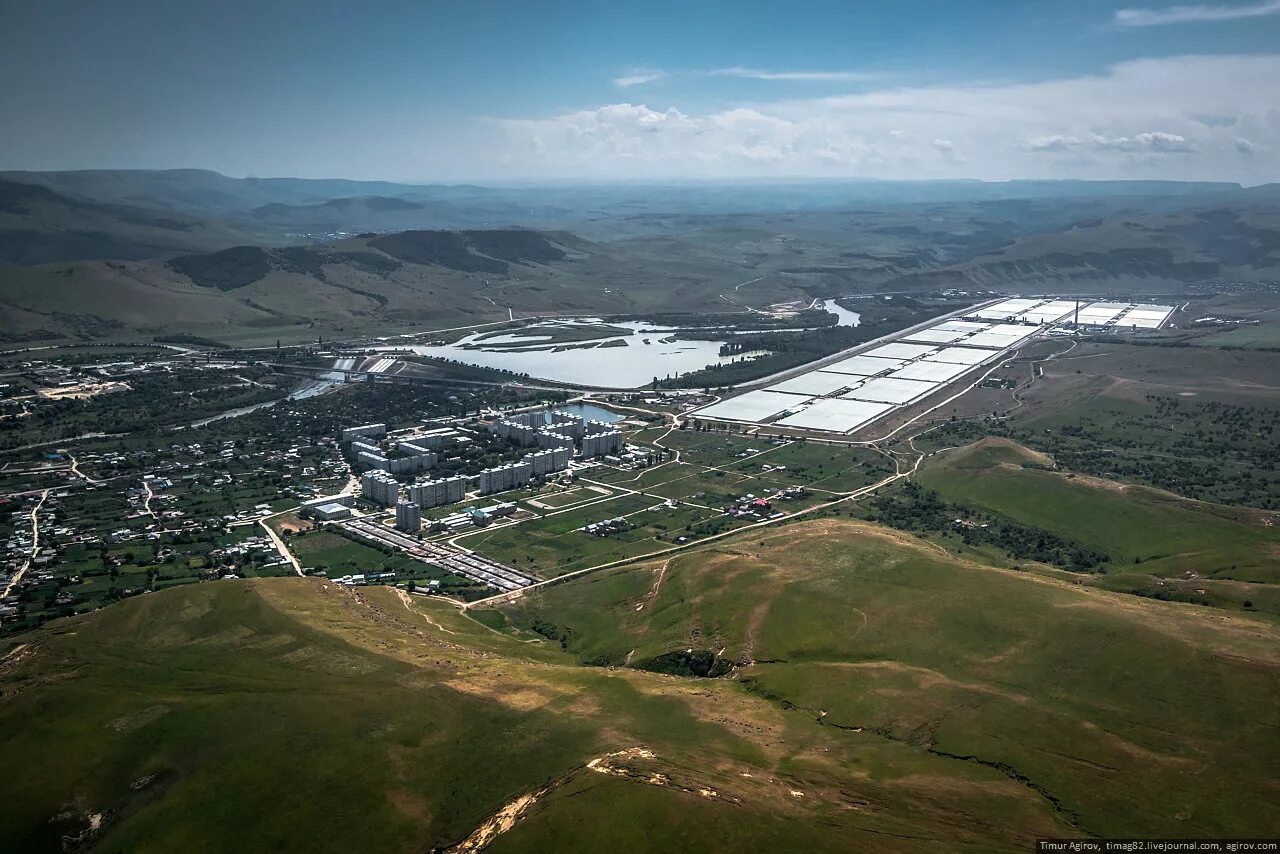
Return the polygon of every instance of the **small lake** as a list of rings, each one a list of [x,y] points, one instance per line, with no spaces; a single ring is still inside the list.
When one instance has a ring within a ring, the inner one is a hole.
[[[837,316],[837,326],[858,326],[860,323],[860,313],[846,309],[838,305],[835,300],[823,300],[816,303],[814,307]]]

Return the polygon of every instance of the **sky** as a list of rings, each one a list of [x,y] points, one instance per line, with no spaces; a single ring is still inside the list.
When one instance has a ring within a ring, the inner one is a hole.
[[[1094,0],[894,0],[559,2],[555,0],[253,0],[0,1],[0,169],[207,168],[235,176],[281,176],[487,183],[818,178],[1137,179],[1226,180],[1252,185],[1280,180],[1280,0],[1228,0],[1182,5]]]

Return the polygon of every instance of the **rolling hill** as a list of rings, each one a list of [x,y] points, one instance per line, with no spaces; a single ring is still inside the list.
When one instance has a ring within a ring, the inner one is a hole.
[[[392,195],[423,189],[414,185],[334,179],[256,178],[233,178],[210,170],[192,169],[168,170],[120,170],[18,171],[0,172],[0,179],[43,186],[60,194],[86,200],[181,212],[203,216],[222,216],[248,212],[263,205],[279,204],[290,205],[313,204],[341,197]]]
[[[324,850],[477,850],[756,850],[798,847],[816,851],[1025,850],[1036,837],[1275,835],[1275,697],[1280,681],[1276,627],[1256,618],[1140,599],[963,560],[915,539],[862,523],[829,519],[736,538],[664,561],[647,562],[566,583],[474,620],[449,603],[378,588],[347,590],[317,578],[223,581],[173,588],[45,627],[19,639],[0,662],[0,724],[10,773],[0,779],[0,831],[14,847],[33,852],[75,843],[119,850],[221,850],[250,838],[266,846]],[[723,663],[721,679],[692,675],[702,659]]]
[[[1254,188],[1236,196],[1250,199],[1250,203],[1191,208],[1166,213],[1084,220],[1062,230],[1022,236],[1011,244],[936,269],[908,274],[890,281],[894,287],[928,289],[938,287],[1027,287],[1049,289],[1158,290],[1208,280],[1280,280],[1280,197],[1266,188]]]
[[[140,260],[184,252],[203,251],[260,239],[256,231],[173,211],[161,212],[128,205],[90,201],[64,196],[43,186],[0,180],[0,267],[98,259]]]
[[[660,248],[606,246],[567,233],[518,230],[474,230],[457,232],[423,231],[363,235],[326,244],[288,247],[237,246],[214,252],[135,262],[100,261],[15,268],[0,273],[1,334],[25,339],[85,336],[92,338],[149,336],[170,332],[185,332],[224,341],[245,344],[314,339],[316,335],[350,337],[507,319],[510,311],[527,315],[583,312],[622,313],[730,309],[717,295],[742,279],[742,269],[714,257],[672,254]]]

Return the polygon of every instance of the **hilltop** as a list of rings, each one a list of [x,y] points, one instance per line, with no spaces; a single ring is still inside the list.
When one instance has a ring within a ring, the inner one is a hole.
[[[21,637],[0,666],[0,724],[9,735],[0,832],[24,851],[55,848],[60,837],[126,851],[225,847],[244,837],[293,848],[428,850],[486,838],[496,850],[654,850],[803,846],[808,850],[927,851],[958,840],[993,851],[1022,851],[1037,837],[1088,835],[1206,836],[1275,834],[1275,744],[1268,734],[1280,672],[1275,627],[1257,619],[1138,599],[959,559],[912,538],[858,522],[827,520],[733,538],[712,547],[575,581],[473,619],[449,603],[383,588],[347,590],[320,579],[222,581],[158,591]],[[693,676],[704,657],[723,678]]]

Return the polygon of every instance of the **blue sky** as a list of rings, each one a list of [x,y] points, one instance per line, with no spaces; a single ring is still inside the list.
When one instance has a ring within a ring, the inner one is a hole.
[[[1260,182],[1280,180],[1280,0],[1171,5],[1141,2],[964,0],[960,2],[516,2],[392,2],[116,0],[111,3],[4,0],[0,23],[0,169],[209,167],[233,175],[379,178],[408,181],[830,177],[939,178],[1195,178]]]

